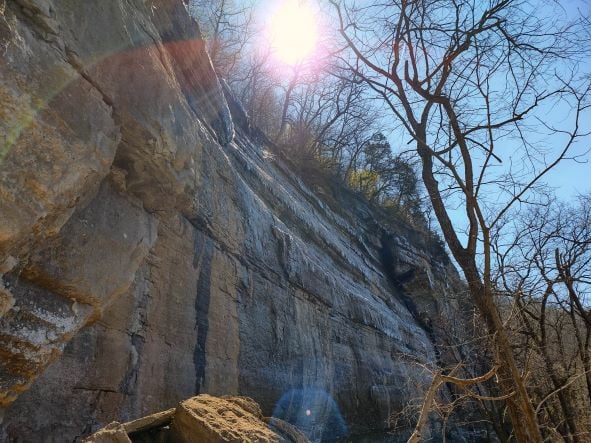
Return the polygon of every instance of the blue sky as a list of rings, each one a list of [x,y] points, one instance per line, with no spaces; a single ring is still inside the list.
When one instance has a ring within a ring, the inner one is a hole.
[[[569,199],[575,196],[579,193],[584,193],[591,192],[591,152],[579,158],[577,162],[570,160],[564,161],[545,177],[545,181],[548,185],[556,190],[557,196],[561,199]],[[591,12],[591,0],[562,0],[560,3],[568,15],[574,16],[579,9],[585,12]],[[255,0],[254,3],[256,7],[258,17],[264,20],[265,16],[269,14],[279,2],[281,0]],[[591,139],[588,138],[585,142],[579,145],[574,151],[578,154],[584,153],[591,145]],[[581,70],[591,73],[591,60],[582,63]],[[591,127],[591,115],[587,115],[589,122],[586,127]],[[393,147],[401,144],[395,140],[392,140]],[[559,125],[559,117],[557,116],[556,120]]]
[[[584,163],[579,163],[572,161],[567,161],[559,165],[549,176],[547,180],[549,185],[556,188],[558,196],[562,198],[569,198],[581,193],[587,193],[591,192],[591,153],[589,153],[580,160]],[[561,3],[569,15],[574,16],[579,10],[587,14],[591,13],[591,1],[587,0],[563,0]],[[591,74],[591,60],[587,60],[587,62],[582,65],[581,69]],[[588,137],[586,146],[591,147],[591,142]],[[591,124],[591,116],[587,123],[588,128]],[[584,151],[583,146],[580,151]]]

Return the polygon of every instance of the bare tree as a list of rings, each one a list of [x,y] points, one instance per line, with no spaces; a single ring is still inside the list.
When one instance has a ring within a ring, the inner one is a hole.
[[[423,431],[428,421],[429,414],[435,404],[437,395],[442,386],[446,384],[451,384],[461,389],[464,393],[464,397],[475,398],[482,400],[493,401],[499,401],[505,399],[501,397],[496,398],[492,397],[484,397],[471,390],[472,386],[486,382],[496,375],[499,365],[497,364],[486,373],[480,376],[469,378],[462,378],[453,375],[458,366],[447,374],[440,370],[433,373],[432,381],[425,395],[425,399],[422,404],[420,414],[413,431],[406,443],[420,443]]]
[[[200,24],[204,35],[207,40],[209,53],[216,71],[231,84],[235,82],[235,78],[238,74],[238,67],[243,60],[245,50],[252,41],[256,32],[254,20],[253,2],[238,2],[234,0],[190,0],[188,4],[189,11],[197,20]]]
[[[538,420],[497,305],[497,293],[492,276],[493,255],[491,239],[503,218],[519,203],[527,203],[528,195],[559,162],[572,156],[577,144],[586,135],[581,123],[589,105],[590,80],[578,75],[576,61],[586,46],[576,39],[584,35],[578,27],[580,23],[561,23],[556,9],[543,16],[553,4],[522,0],[492,0],[484,2],[461,0],[401,0],[375,3],[330,0],[337,14],[338,30],[356,58],[349,64],[385,101],[410,138],[421,161],[422,178],[447,245],[463,273],[472,298],[495,341],[499,361],[503,363],[498,372],[501,389],[505,397],[517,441],[543,441]],[[458,224],[454,207],[461,207],[464,221]],[[558,124],[551,111],[560,110],[564,117]]]
[[[354,162],[365,141],[381,129],[378,109],[372,106],[365,94],[365,87],[360,80],[333,66],[330,71],[322,73],[306,78],[302,77],[300,83],[295,85],[291,94],[289,106],[285,113],[284,119],[285,127],[289,129],[291,143],[296,143],[299,149],[305,157],[319,159],[323,162],[334,165],[340,174],[346,175],[345,170]]]
[[[589,306],[591,294],[591,197],[582,195],[575,206],[555,202],[551,205],[536,207],[508,223],[515,234],[509,243],[508,236],[494,238],[493,244],[497,259],[495,285],[509,295],[518,308],[508,324],[515,334],[513,344],[529,351],[528,359],[521,357],[520,366],[535,374],[530,385],[537,411],[545,416],[543,427],[552,430],[567,441],[587,441],[591,435],[591,313]]]

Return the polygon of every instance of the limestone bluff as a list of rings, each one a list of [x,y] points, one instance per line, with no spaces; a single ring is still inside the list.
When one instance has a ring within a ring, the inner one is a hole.
[[[418,370],[404,355],[433,363],[445,357],[437,346],[444,339],[432,319],[454,317],[457,307],[451,296],[460,283],[452,266],[424,235],[401,222],[387,227],[363,200],[349,193],[335,193],[329,200],[306,184],[248,125],[247,117],[213,71],[196,23],[189,17],[181,0],[141,0],[78,2],[62,0],[0,0],[0,271],[3,280],[0,289],[0,396],[3,412],[0,441],[73,441],[115,420],[123,422],[169,408],[197,393],[251,396],[269,417],[289,392],[321,392],[336,405],[350,436],[386,429],[388,417],[418,395],[412,382]],[[307,421],[312,438],[330,438],[333,431],[321,413]]]

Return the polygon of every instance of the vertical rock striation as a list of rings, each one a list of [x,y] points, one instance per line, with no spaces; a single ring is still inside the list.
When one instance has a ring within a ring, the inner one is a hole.
[[[447,297],[458,279],[444,257],[434,254],[426,239],[402,223],[394,233],[386,231],[363,201],[344,193],[333,206],[310,189],[280,159],[249,139],[244,114],[232,117],[220,83],[213,70],[196,24],[189,18],[181,0],[104,0],[86,3],[63,0],[0,0],[0,405],[5,408],[0,441],[72,441],[114,420],[126,421],[177,405],[179,401],[198,393],[249,395],[262,405],[264,415],[282,415],[317,439],[384,428],[389,414],[401,409],[418,392],[412,382],[418,370],[403,354],[422,361],[436,361],[437,329],[430,320],[454,309]]]

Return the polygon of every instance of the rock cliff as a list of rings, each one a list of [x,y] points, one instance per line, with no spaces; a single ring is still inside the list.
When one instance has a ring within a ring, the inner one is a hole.
[[[345,193],[326,198],[302,181],[270,147],[253,140],[236,103],[226,96],[206,53],[197,25],[190,19],[181,0],[0,0],[0,404],[4,410],[0,433],[1,441],[74,441],[113,421],[127,421],[175,406],[181,400],[199,393],[248,395],[261,404],[264,415],[281,417],[300,427],[312,441],[385,428],[387,417],[418,395],[419,370],[404,354],[420,361],[436,361],[438,334],[433,321],[454,309],[448,299],[458,279],[451,266],[422,235],[400,222],[388,229],[361,199]]]

